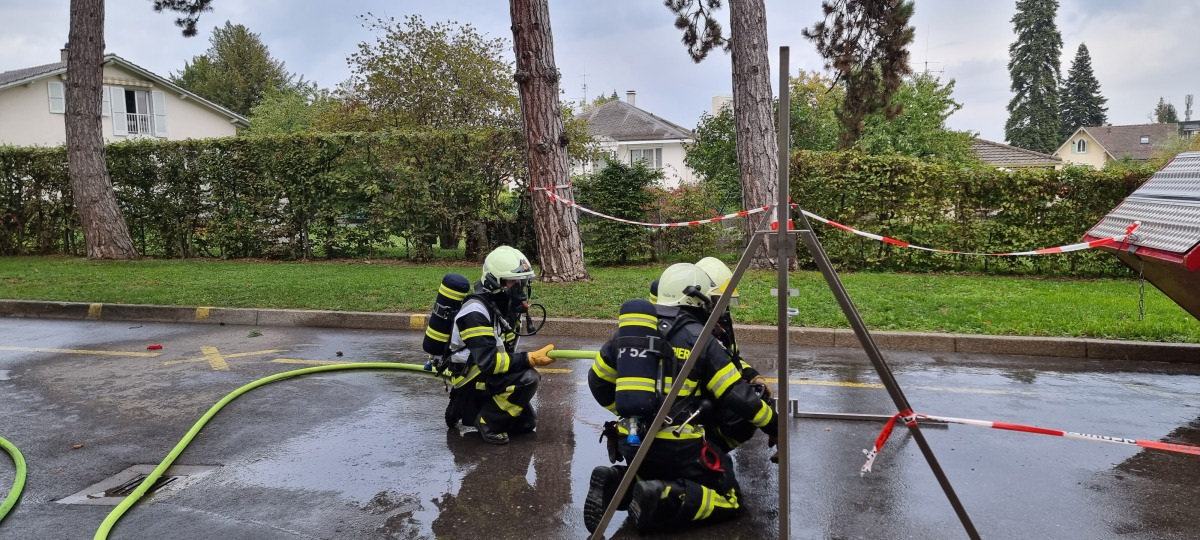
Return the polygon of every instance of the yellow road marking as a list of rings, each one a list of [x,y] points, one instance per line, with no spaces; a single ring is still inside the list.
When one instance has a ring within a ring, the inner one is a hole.
[[[197,307],[195,313],[195,319],[205,319],[209,318],[211,311],[211,307]]]
[[[409,328],[416,330],[424,329],[425,325],[425,316],[420,314],[414,314],[410,316],[409,323]]]
[[[170,361],[164,362],[164,365],[175,365],[184,363],[199,362],[208,362],[210,366],[213,370],[229,370],[226,359],[257,355],[270,354],[285,351],[281,349],[277,349],[247,352],[222,355],[216,347],[209,347],[201,347],[201,351],[204,355],[203,357],[190,359]]]
[[[87,319],[98,319],[100,318],[103,305],[102,303],[90,303],[88,310]]]
[[[540,372],[547,373],[572,373],[574,370],[567,368],[558,368],[540,367],[535,368]]]
[[[827,386],[853,387],[860,388],[885,388],[882,384],[876,383],[865,383],[842,381],[831,381],[802,379],[789,379],[790,384],[806,385]],[[764,378],[768,383],[778,383],[778,378]]]
[[[293,364],[325,365],[344,363],[354,363],[352,362],[316,360],[298,359],[284,358],[280,358],[269,361],[274,363]]]
[[[107,351],[83,350],[44,348],[18,347],[12,346],[0,346],[0,350],[7,351],[42,352],[69,354],[86,354],[95,355],[118,356],[149,357],[153,357],[161,355],[163,353],[137,352]]]

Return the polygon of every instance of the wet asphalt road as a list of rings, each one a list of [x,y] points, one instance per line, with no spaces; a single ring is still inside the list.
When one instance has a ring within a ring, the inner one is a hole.
[[[485,446],[473,432],[447,431],[441,418],[447,395],[440,381],[415,372],[360,370],[316,374],[267,385],[236,400],[215,417],[176,463],[215,468],[204,474],[179,480],[138,504],[119,522],[112,539],[503,538],[583,538],[582,505],[591,468],[606,461],[596,433],[608,414],[593,403],[585,385],[587,363],[564,359],[545,372],[535,404],[541,417],[538,432],[501,447]],[[89,539],[112,507],[58,502],[133,465],[158,463],[206,410],[225,394],[258,378],[323,362],[395,361],[421,363],[420,334],[298,328],[0,319],[0,434],[21,449],[30,467],[23,499],[0,526],[0,539]],[[1123,446],[959,425],[923,430],[983,538],[1179,539],[1200,537],[1200,457]],[[886,356],[915,410],[926,414],[1011,422],[1093,434],[1200,444],[1200,365],[1105,362],[1026,357],[886,352]],[[899,427],[868,476],[859,478],[863,454],[881,429],[881,423],[792,419],[792,538],[965,538],[962,528],[910,435]],[[862,351],[843,349],[793,349],[790,390],[801,410],[885,414],[895,410]],[[760,437],[734,453],[747,512],[741,519],[666,538],[777,538],[777,472]],[[522,348],[551,342],[560,348],[596,349],[597,340],[533,337]],[[748,347],[747,356],[763,371],[774,373],[774,346]],[[636,538],[619,513],[609,529],[610,537]],[[0,491],[12,485],[12,466],[0,457]]]

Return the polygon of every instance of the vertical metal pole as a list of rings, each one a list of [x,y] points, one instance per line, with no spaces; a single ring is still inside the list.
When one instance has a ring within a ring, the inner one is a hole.
[[[778,460],[779,540],[789,540],[790,485],[788,444],[790,419],[788,382],[789,324],[788,310],[789,296],[788,278],[789,258],[794,251],[789,224],[789,148],[790,144],[789,47],[780,47],[777,133],[778,145],[778,196],[776,210],[778,223],[776,248],[778,307],[777,322],[778,374],[776,410],[778,431],[777,442]]]

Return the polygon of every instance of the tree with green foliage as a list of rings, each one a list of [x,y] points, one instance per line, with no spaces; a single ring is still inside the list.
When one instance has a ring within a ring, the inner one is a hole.
[[[1066,140],[1080,127],[1104,125],[1107,121],[1105,104],[1107,100],[1101,95],[1100,85],[1093,72],[1090,55],[1087,46],[1081,42],[1060,93],[1061,107],[1061,129],[1059,140]]]
[[[488,38],[478,32],[474,26],[451,21],[428,24],[418,15],[406,15],[403,20],[378,18],[369,13],[361,18],[364,28],[377,34],[374,43],[360,42],[356,51],[347,58],[352,75],[340,92],[345,105],[342,128],[352,131],[368,131],[391,128],[439,128],[518,126],[520,121],[513,65],[505,58],[509,40],[502,38]]]
[[[815,150],[832,150],[836,148],[840,131],[840,110],[845,97],[845,87],[835,79],[818,70],[800,70],[796,76],[789,78],[789,92],[791,104],[790,121],[791,147],[796,149]]]
[[[703,114],[694,131],[694,141],[685,146],[685,163],[719,194],[721,211],[741,209],[742,201],[736,137],[736,124],[732,108],[725,107],[713,114]],[[791,122],[791,146],[795,149],[818,150],[831,150],[835,148],[839,129],[837,114],[844,92],[841,85],[818,71],[802,71],[790,78]]]
[[[600,94],[584,106],[589,109],[603,105],[607,103],[620,100],[619,99],[615,88],[612,93],[609,95]]]
[[[629,165],[616,160],[606,160],[604,167],[592,175],[580,179],[575,184],[581,204],[600,212],[623,219],[645,221],[648,208],[655,199],[649,188],[663,179],[662,171],[648,168],[642,160]],[[581,224],[581,231],[590,260],[597,264],[626,264],[645,261],[650,255],[648,240],[650,234],[645,227],[602,219],[592,219]]]
[[[171,75],[172,82],[203,97],[245,116],[269,94],[297,88],[296,77],[286,70],[283,62],[273,58],[258,34],[249,31],[247,27],[227,21],[223,27],[214,27],[210,42],[210,48],[202,55],[196,56],[179,71]]]
[[[241,132],[242,135],[255,136],[327,131],[324,126],[340,104],[328,90],[320,89],[313,83],[304,83],[293,89],[271,91],[250,111],[250,126]]]
[[[1177,111],[1174,105],[1168,102],[1166,102],[1164,98],[1160,97],[1159,101],[1154,110],[1153,115],[1156,123],[1178,123],[1179,121]]]
[[[1013,146],[1050,154],[1060,145],[1062,132],[1059,103],[1060,63],[1062,39],[1055,22],[1058,0],[1017,0],[1016,11],[1012,21],[1017,38],[1009,47],[1010,59],[1008,65],[1013,96],[1008,105],[1009,116],[1005,128],[1005,139]]]
[[[666,0],[665,4],[676,17],[675,26],[684,31],[682,40],[693,60],[698,63],[716,46],[727,46],[732,62],[733,106],[742,199],[749,206],[755,207],[775,203],[780,163],[778,154],[777,133],[772,112],[774,101],[770,79],[770,65],[767,48],[767,28],[765,0],[732,0],[729,5],[730,36],[727,41],[722,35],[721,26],[713,17],[721,5],[721,0]],[[769,268],[776,264],[764,238],[761,249],[753,250],[752,268]],[[756,223],[752,220],[743,220],[742,231],[748,237],[753,234]]]
[[[741,209],[742,192],[737,157],[735,126],[733,111],[731,107],[723,107],[714,115],[706,113],[702,115],[695,129],[693,141],[685,144],[685,164],[696,173],[701,182],[710,186],[720,195],[721,211],[726,213],[730,209]]]
[[[895,153],[931,162],[963,163],[978,161],[971,149],[974,133],[949,129],[946,125],[946,120],[963,106],[952,98],[955,81],[952,79],[943,86],[937,77],[927,74],[918,74],[906,80],[892,97],[892,102],[903,111],[892,119],[880,110],[865,118],[863,134],[858,145],[869,154],[882,154]]]
[[[870,154],[900,154],[931,162],[968,164],[978,162],[970,147],[974,136],[971,132],[950,130],[944,122],[962,106],[952,98],[954,80],[943,85],[938,78],[927,75],[917,75],[907,79],[891,98],[903,110],[899,116],[889,119],[883,111],[874,112],[864,120],[863,133],[856,148]],[[801,72],[790,81],[792,149],[830,151],[836,148],[840,124],[837,113],[842,102],[843,86],[818,72]],[[733,118],[731,110],[723,109],[716,116],[704,114],[695,130],[694,142],[686,146],[685,163],[720,194],[720,201],[725,209],[740,207]]]
[[[901,106],[890,99],[903,83],[904,76],[910,73],[908,48],[914,37],[914,28],[908,25],[915,8],[912,0],[826,0],[821,3],[826,18],[812,27],[803,30],[803,35],[815,43],[819,54],[825,59],[825,68],[836,71],[838,80],[844,83],[845,95],[839,114],[841,129],[838,140],[838,149],[851,149],[862,136],[865,120],[871,113],[882,112],[887,120],[896,117],[901,111]]]

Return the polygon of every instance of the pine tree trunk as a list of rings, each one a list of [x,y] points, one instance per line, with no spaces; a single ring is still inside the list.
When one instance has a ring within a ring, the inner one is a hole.
[[[561,76],[555,65],[551,27],[547,0],[509,0],[516,61],[515,79],[519,88],[526,143],[526,157],[530,187],[543,188],[566,184],[568,180],[567,138],[559,102],[559,80]],[[562,282],[590,280],[584,264],[576,211],[565,205],[551,201],[547,193],[538,191],[533,196],[535,231],[543,281]]]
[[[735,129],[744,208],[754,208],[776,203],[779,166],[777,134],[773,119],[773,96],[771,87],[764,0],[731,0],[729,4],[730,14],[730,31]],[[771,268],[775,265],[773,254],[767,251],[765,241],[755,253],[752,268]],[[748,240],[759,220],[757,216],[746,220],[742,228]]]
[[[138,256],[119,208],[105,165],[101,117],[101,98],[104,46],[104,0],[71,0],[66,87],[66,141],[69,175],[75,205],[83,231],[88,259],[132,259]]]

